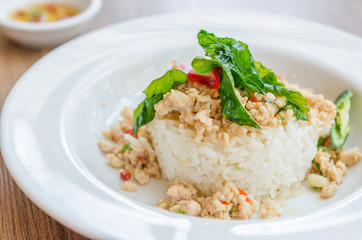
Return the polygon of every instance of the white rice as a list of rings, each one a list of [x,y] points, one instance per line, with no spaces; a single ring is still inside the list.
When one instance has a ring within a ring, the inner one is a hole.
[[[172,180],[178,177],[185,179],[194,184],[205,194],[209,194],[218,190],[227,182],[231,182],[259,200],[263,196],[275,197],[278,191],[284,191],[290,189],[292,185],[302,181],[310,168],[313,159],[317,151],[316,145],[322,129],[315,129],[300,121],[291,120],[287,125],[276,128],[267,128],[260,132],[254,132],[243,136],[230,138],[231,148],[225,148],[219,143],[195,142],[196,133],[192,130],[179,127],[179,122],[172,120],[162,120],[154,119],[148,126],[151,133],[153,143],[160,167],[165,178]]]

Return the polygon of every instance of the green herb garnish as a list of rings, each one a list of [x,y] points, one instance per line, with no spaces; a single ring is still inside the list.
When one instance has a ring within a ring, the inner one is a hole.
[[[317,145],[317,149],[318,148],[322,146],[323,146],[327,138],[321,137],[319,137]]]
[[[264,94],[265,87],[263,82],[259,74],[256,69],[253,57],[250,52],[248,45],[240,41],[230,38],[220,38],[216,37],[213,33],[210,33],[204,30],[200,30],[197,36],[199,44],[205,51],[205,55],[209,57],[217,62],[222,65],[222,67],[227,69],[227,71],[233,76],[229,76],[234,80],[236,87]]]
[[[321,191],[323,189],[320,187],[311,187],[316,191]]]
[[[187,213],[180,208],[182,207],[179,207],[178,210],[179,213],[183,214]]]
[[[304,112],[295,105],[293,103],[287,102],[287,104],[283,107],[278,110],[276,114],[278,114],[282,111],[289,110],[287,109],[292,109],[295,115],[297,120],[307,120],[305,121],[309,120]]]
[[[269,100],[265,100],[266,103],[271,103],[275,105],[277,105],[275,101]]]
[[[329,152],[330,151],[327,147],[321,146],[317,148],[320,149],[325,152]]]
[[[314,158],[313,161],[319,171],[320,175],[323,176],[323,173],[320,169],[320,165]]]
[[[229,212],[229,215],[232,216],[236,209],[236,205],[233,204]]]
[[[284,117],[281,116],[283,115],[278,114],[278,116],[282,123],[283,124],[286,122],[284,118]]]
[[[324,147],[323,146],[323,145],[325,142],[327,138],[321,137],[320,136],[318,140],[317,147],[318,149],[322,149],[324,151],[328,152],[329,150],[328,148]],[[321,176],[323,176],[323,172],[320,169],[320,165],[315,159],[314,157],[313,162],[316,166]]]
[[[127,150],[131,150],[130,143],[125,143],[127,144],[124,144],[122,148],[122,152],[126,152]]]
[[[282,97],[282,96],[286,97],[287,102],[285,107],[281,110],[292,109],[298,121],[299,120],[308,120],[308,119],[305,113],[309,112],[309,108],[307,100],[303,97],[301,93],[296,91],[291,90],[279,85],[275,85],[265,84],[267,92],[270,92],[276,96]]]
[[[293,111],[296,116],[297,120],[309,120],[305,114],[305,113],[309,112],[309,108],[307,100],[303,97],[301,93],[296,91],[291,90],[285,87],[283,83],[278,82],[276,74],[266,67],[261,63],[256,61],[256,68],[265,85],[266,92],[270,92],[274,95],[280,97],[285,96],[287,101],[286,105],[290,107]]]
[[[140,103],[136,109],[133,114],[133,127],[132,131],[134,135],[136,135],[140,127],[150,122],[154,119],[155,114],[154,105],[163,99],[163,95],[168,92],[172,89],[186,82],[188,79],[187,75],[181,70],[168,70],[165,75],[157,79],[153,80],[149,86],[144,90],[146,97],[144,101]]]

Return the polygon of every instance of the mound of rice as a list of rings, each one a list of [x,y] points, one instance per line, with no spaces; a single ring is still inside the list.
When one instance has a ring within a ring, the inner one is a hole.
[[[194,140],[196,132],[189,128],[180,128],[178,121],[166,119],[155,119],[148,125],[159,164],[165,178],[172,180],[178,177],[184,179],[196,185],[204,194],[209,194],[218,190],[227,182],[231,182],[253,196],[258,199],[263,196],[275,197],[278,191],[289,189],[295,184],[303,180],[311,166],[311,162],[317,151],[316,145],[322,129],[317,129],[301,121],[291,120],[286,125],[275,128],[265,128],[262,132],[255,131],[239,137],[230,138],[231,148],[226,148],[217,143],[198,142]]]

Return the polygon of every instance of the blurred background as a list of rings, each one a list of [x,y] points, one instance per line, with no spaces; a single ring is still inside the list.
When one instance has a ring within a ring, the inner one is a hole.
[[[221,1],[207,0],[103,0],[103,5],[99,13],[90,21],[86,31],[91,31],[108,25],[151,15],[195,10],[214,9],[220,10],[225,9],[258,11],[293,16],[329,25],[362,37],[362,0],[238,0],[225,0]],[[52,219],[32,203],[20,190],[10,176],[5,167],[3,160],[0,155],[0,239],[86,239]],[[0,29],[0,111],[4,102],[11,89],[23,73],[34,63],[50,51],[53,47],[37,50],[33,50],[22,47],[6,38]],[[0,0],[0,11],[4,2],[9,0]]]
[[[112,23],[155,14],[178,12],[190,10],[215,9],[226,9],[260,11],[286,15],[307,19],[330,25],[350,32],[362,36],[362,28],[360,27],[362,22],[362,2],[359,0],[305,0],[301,1],[297,0],[225,0],[221,1],[209,0],[153,0],[152,2],[148,0],[136,0],[132,1],[126,0],[104,0],[103,14],[100,14],[94,23],[93,27],[100,27]]]

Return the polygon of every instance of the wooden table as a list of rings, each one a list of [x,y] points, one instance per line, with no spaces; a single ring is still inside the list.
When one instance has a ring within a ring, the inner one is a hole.
[[[135,0],[131,1],[123,0],[104,0],[104,5],[100,13],[90,26],[89,31],[112,23],[153,14],[194,9],[229,9],[258,10],[291,15],[325,23],[351,32],[362,37],[362,2],[358,0],[346,0],[342,1],[330,0],[306,0],[302,1],[296,0],[247,0],[241,1],[226,0],[222,1],[210,0],[181,0],[177,1],[159,0]],[[0,155],[0,239],[86,239],[52,219],[36,206],[26,197],[15,183],[9,174]],[[0,107],[2,108],[4,102],[12,87],[23,73],[35,62],[51,50],[34,51],[21,48],[9,41],[0,33]]]

